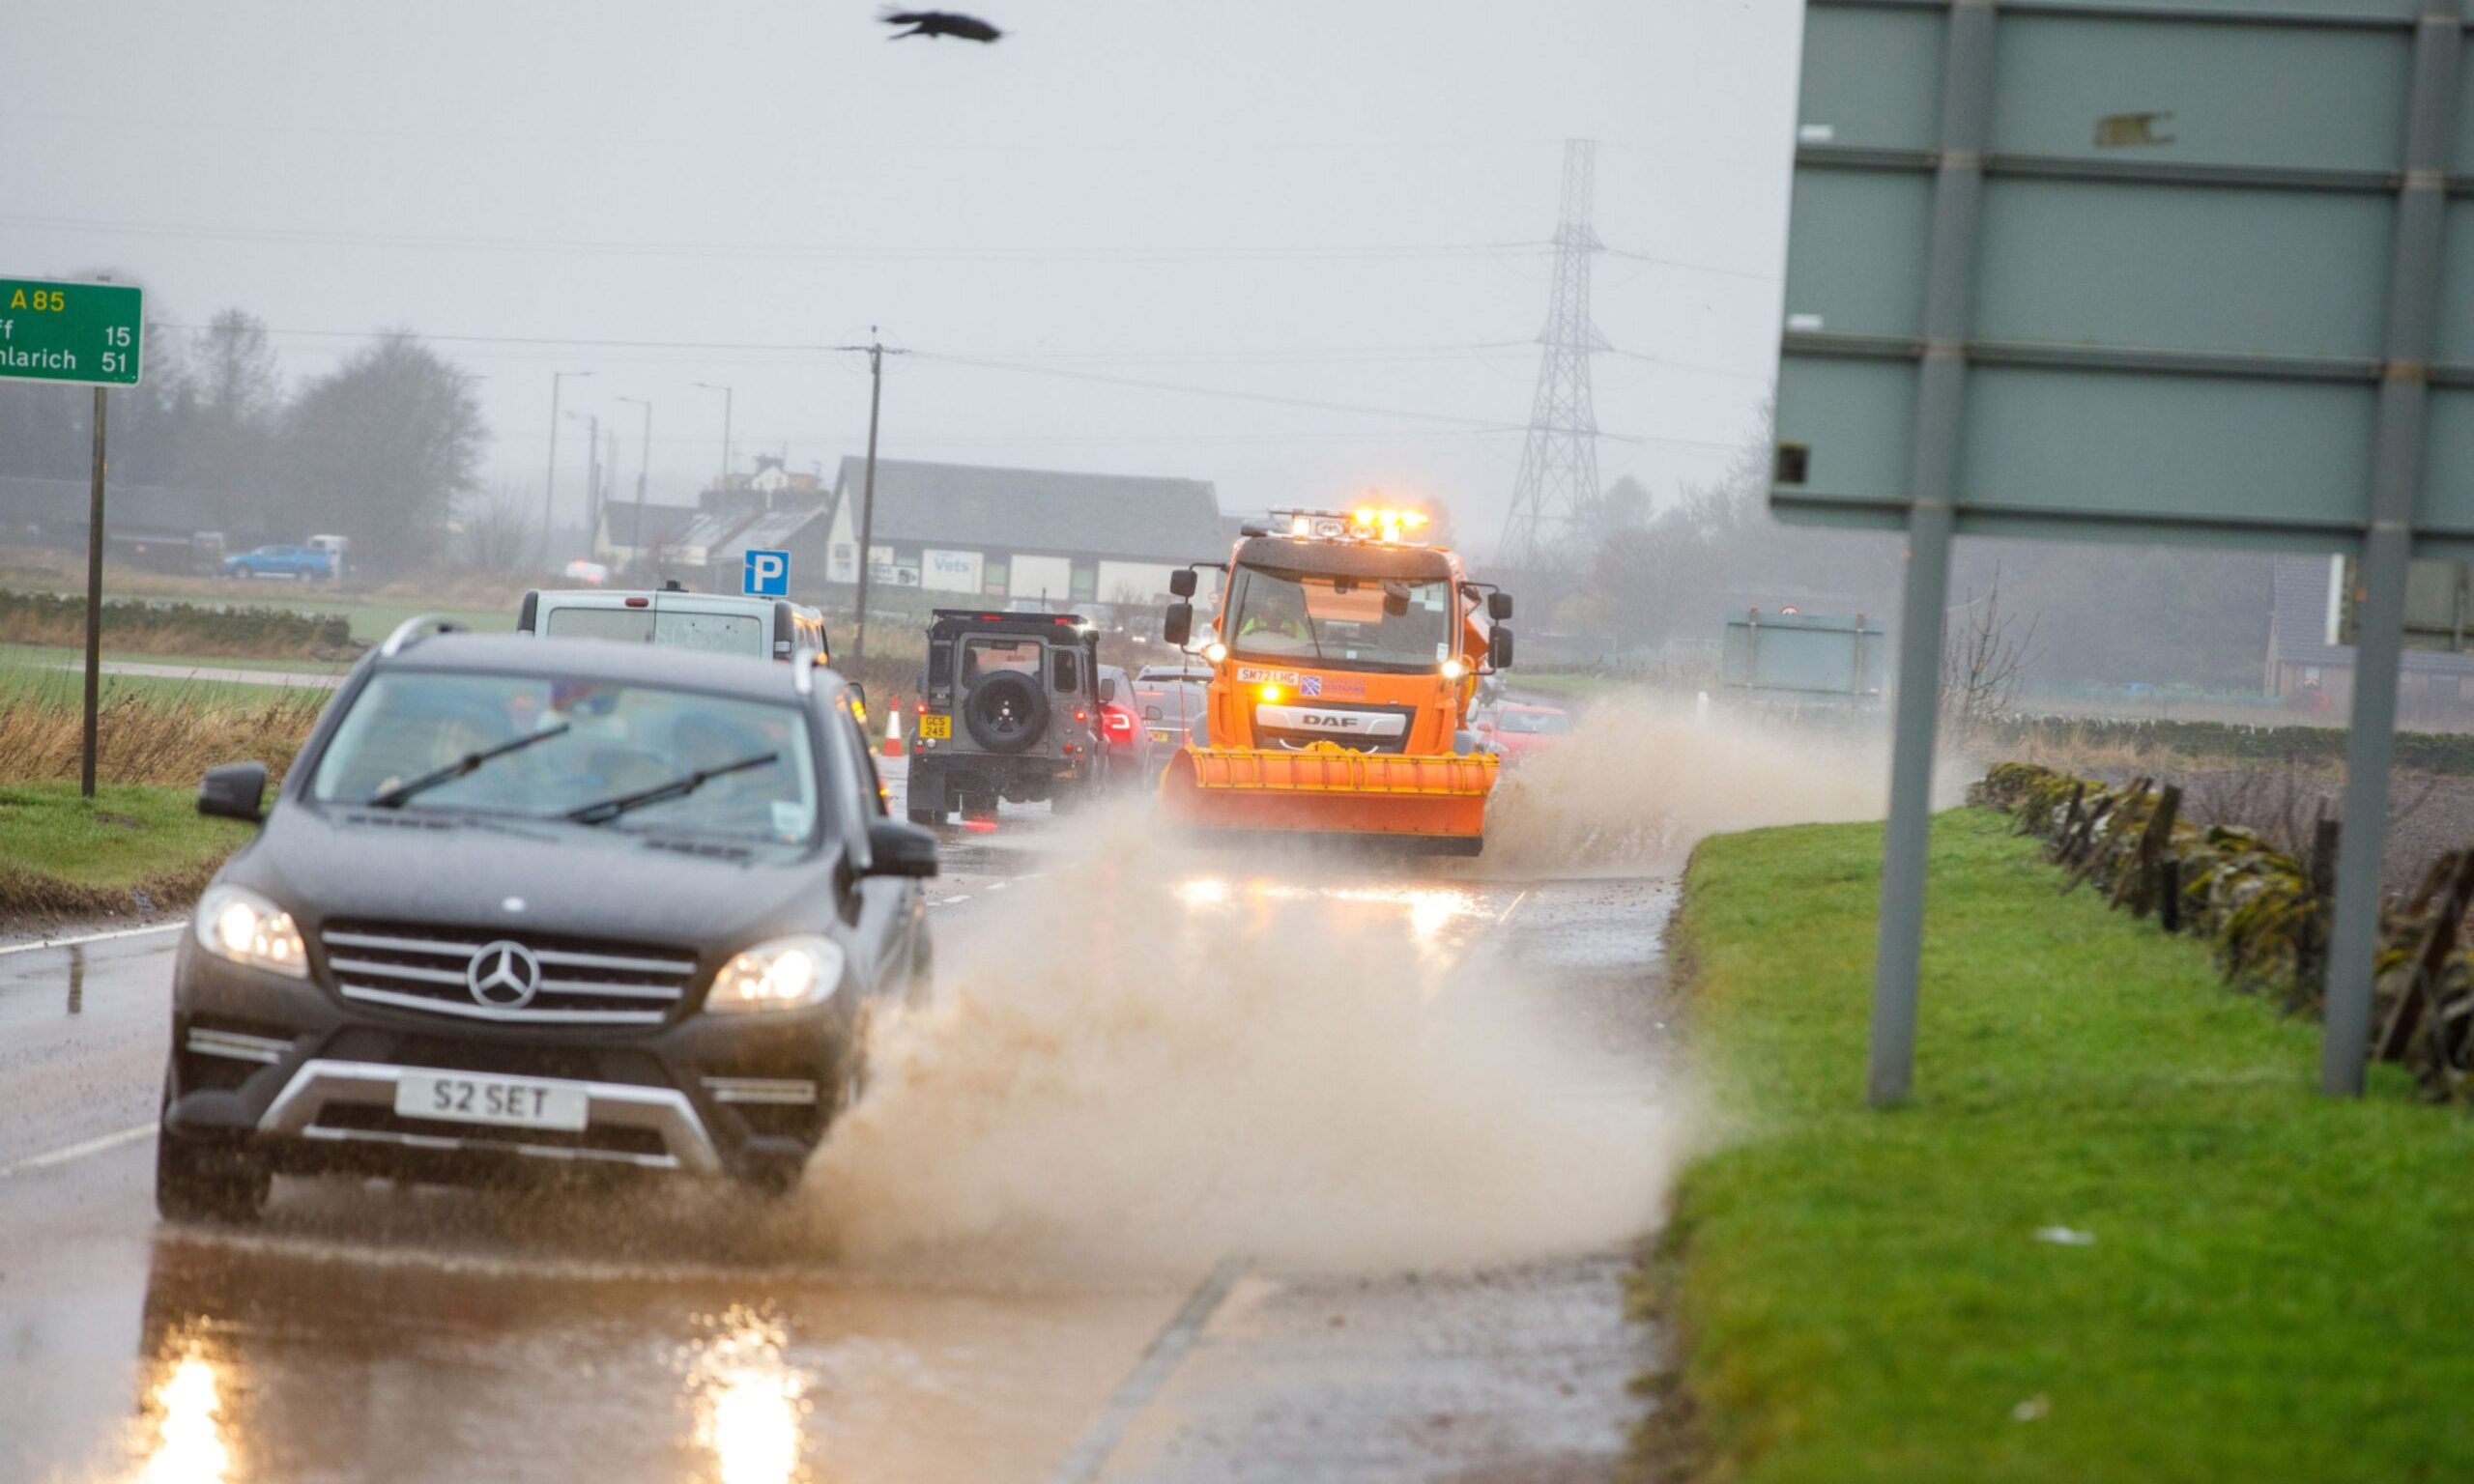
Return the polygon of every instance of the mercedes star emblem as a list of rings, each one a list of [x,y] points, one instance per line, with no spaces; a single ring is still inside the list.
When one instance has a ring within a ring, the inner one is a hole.
[[[501,1009],[519,1009],[530,1003],[540,986],[540,965],[532,952],[520,943],[503,940],[484,945],[470,960],[466,978],[473,999],[482,1006]]]

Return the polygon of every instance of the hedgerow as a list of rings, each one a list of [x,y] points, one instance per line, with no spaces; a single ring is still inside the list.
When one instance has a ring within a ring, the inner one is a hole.
[[[347,615],[301,613],[289,609],[116,600],[103,604],[101,640],[106,647],[141,652],[227,657],[303,658],[343,653],[353,646]],[[85,600],[75,594],[0,591],[0,642],[56,645],[79,645],[84,640]]]

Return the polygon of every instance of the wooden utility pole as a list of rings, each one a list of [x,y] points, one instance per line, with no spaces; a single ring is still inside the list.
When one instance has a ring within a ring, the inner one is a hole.
[[[101,630],[102,618],[102,582],[105,540],[105,493],[107,465],[106,388],[99,385],[93,388],[93,423],[80,774],[81,796],[90,799],[96,794],[98,773]]]

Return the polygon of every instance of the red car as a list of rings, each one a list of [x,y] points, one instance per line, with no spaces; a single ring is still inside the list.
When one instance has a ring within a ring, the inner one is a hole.
[[[1494,744],[1509,761],[1559,745],[1573,730],[1570,714],[1559,708],[1505,701],[1481,717],[1475,728],[1482,739]]]
[[[1134,681],[1121,668],[1104,665],[1098,668],[1099,731],[1106,750],[1109,782],[1120,786],[1139,786],[1147,783],[1153,770],[1154,739],[1136,706]]]

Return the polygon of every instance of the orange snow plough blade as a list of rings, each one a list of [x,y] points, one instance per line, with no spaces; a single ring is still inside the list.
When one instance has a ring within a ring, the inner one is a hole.
[[[1491,756],[1404,756],[1361,754],[1333,749],[1291,752],[1190,747],[1178,751],[1162,777],[1161,813],[1169,822],[1201,830],[1342,839],[1446,853],[1478,854],[1482,846],[1484,807],[1497,776],[1498,759]]]

